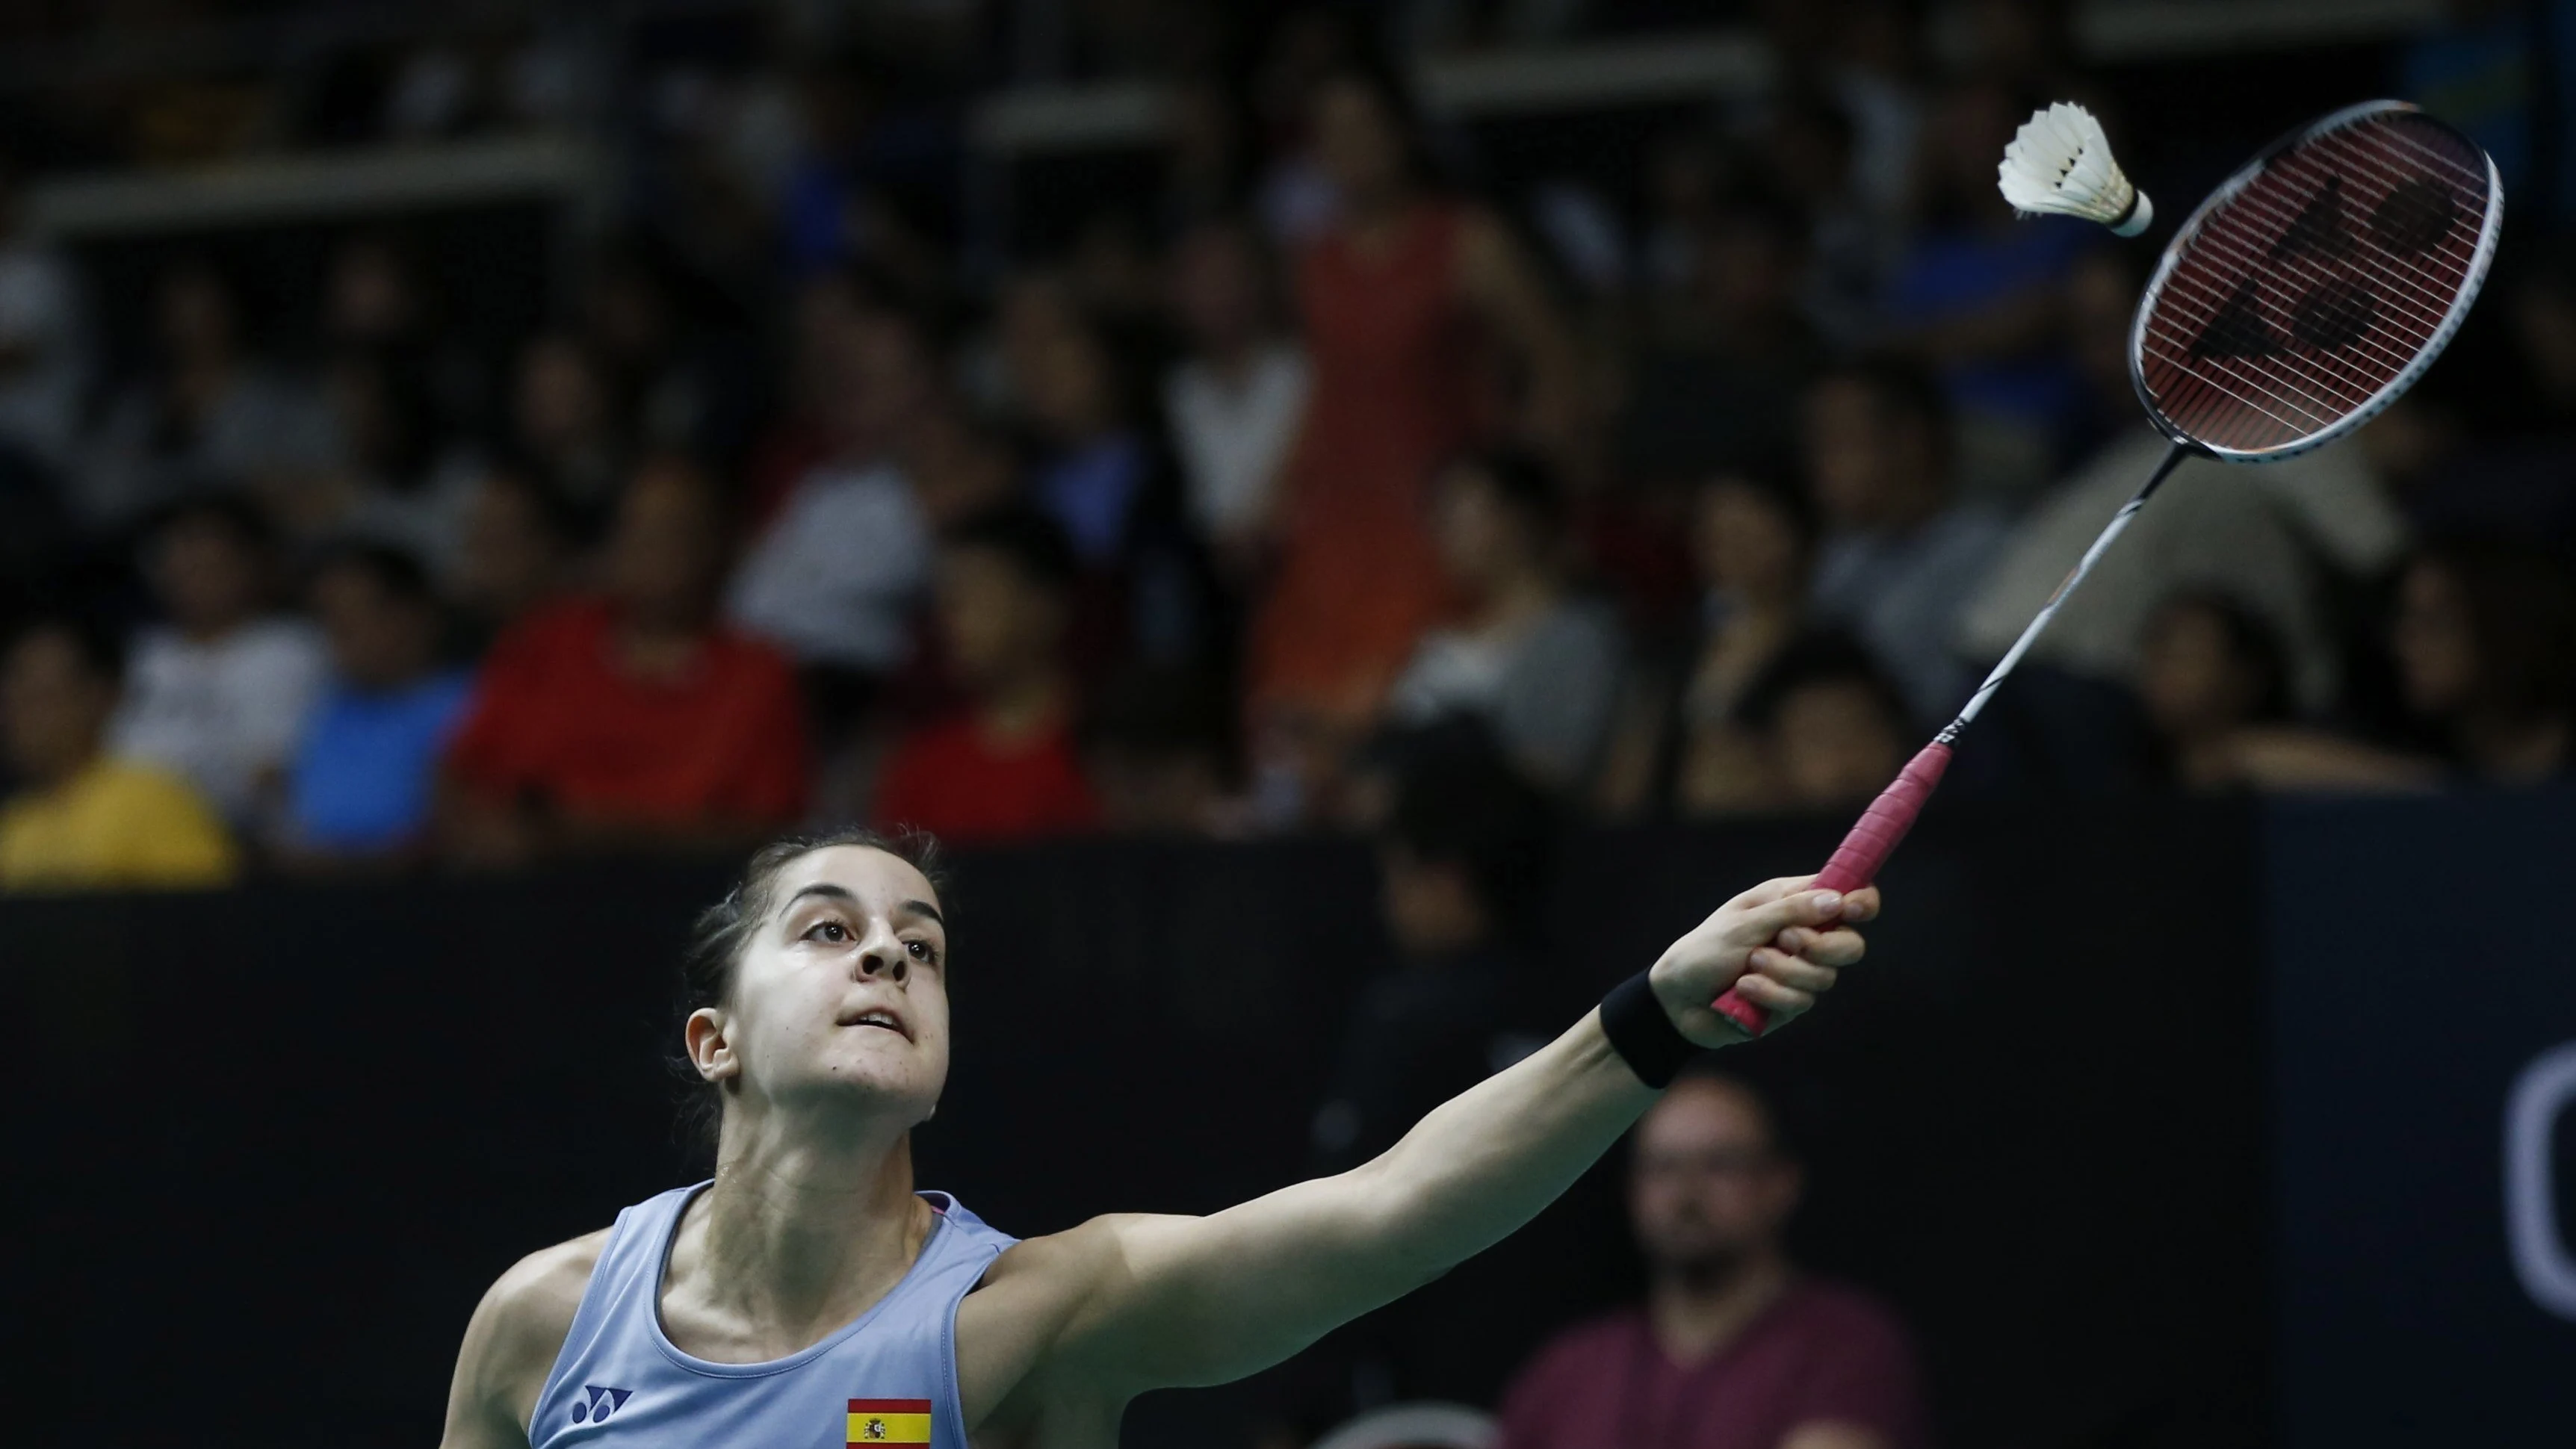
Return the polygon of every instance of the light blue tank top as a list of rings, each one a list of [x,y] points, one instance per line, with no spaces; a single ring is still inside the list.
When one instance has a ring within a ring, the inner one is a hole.
[[[664,1266],[683,1209],[703,1185],[672,1190],[621,1212],[594,1268],[569,1332],[537,1402],[529,1434],[532,1449],[598,1445],[624,1449],[700,1449],[737,1445],[762,1449],[835,1449],[883,1444],[968,1449],[957,1379],[953,1325],[958,1305],[1013,1238],[990,1228],[944,1193],[922,1193],[938,1213],[911,1269],[886,1296],[853,1322],[793,1356],[761,1363],[725,1364],[694,1358],[674,1346],[661,1327],[657,1308]]]

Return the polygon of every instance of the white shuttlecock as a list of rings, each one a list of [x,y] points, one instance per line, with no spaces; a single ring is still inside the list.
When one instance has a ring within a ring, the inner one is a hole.
[[[2000,191],[2020,215],[2057,214],[2074,216],[2102,224],[2124,238],[2144,233],[2153,220],[2152,202],[2125,177],[2113,157],[2100,123],[2082,107],[2062,101],[2034,114],[2009,144],[1998,170]]]

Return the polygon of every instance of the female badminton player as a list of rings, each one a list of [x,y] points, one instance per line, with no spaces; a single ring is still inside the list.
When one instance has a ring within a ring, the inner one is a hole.
[[[741,885],[703,918],[687,964],[686,1055],[720,1110],[715,1177],[626,1209],[611,1227],[532,1254],[501,1276],[471,1316],[453,1379],[443,1443],[450,1449],[588,1444],[833,1449],[883,1444],[967,1449],[969,1433],[1057,1449],[1113,1447],[1125,1402],[1145,1390],[1229,1381],[1281,1360],[1334,1327],[1431,1280],[1529,1220],[1625,1131],[1694,1052],[1746,1039],[1710,1005],[1729,986],[1780,1020],[1804,1011],[1864,949],[1852,925],[1876,915],[1876,893],[1813,891],[1803,879],[1771,880],[1729,901],[1547,1047],[1441,1106],[1377,1160],[1203,1217],[1117,1215],[1022,1243],[986,1226],[949,1196],[914,1189],[908,1133],[932,1115],[949,1066],[946,929],[934,883],[905,848],[848,835],[776,844],[754,858]],[[1119,1009],[1106,982],[1099,1010]]]

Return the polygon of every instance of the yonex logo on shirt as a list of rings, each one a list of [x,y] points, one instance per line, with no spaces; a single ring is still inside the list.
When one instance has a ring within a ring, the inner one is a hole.
[[[603,1421],[622,1406],[632,1394],[632,1389],[585,1385],[573,1409],[572,1418],[575,1423]]]

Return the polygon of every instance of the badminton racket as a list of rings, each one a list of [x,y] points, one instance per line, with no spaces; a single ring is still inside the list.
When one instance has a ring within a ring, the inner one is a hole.
[[[2234,463],[2266,463],[2305,452],[2350,434],[2404,393],[2443,351],[2469,310],[2491,265],[2502,219],[2502,187],[2492,160],[2463,134],[2406,103],[2380,100],[2335,112],[2280,139],[2217,189],[2179,228],[2142,296],[2131,332],[2131,378],[2151,420],[2173,445],[2135,496],[2122,506],[1959,713],[1866,810],[1816,879],[1815,888],[1846,892],[1866,886],[1906,834],[1948,767],[1955,744],[2098,560],[2185,458],[2197,455]],[[1768,1026],[1766,1011],[1729,989],[1714,1007],[1751,1036]]]

